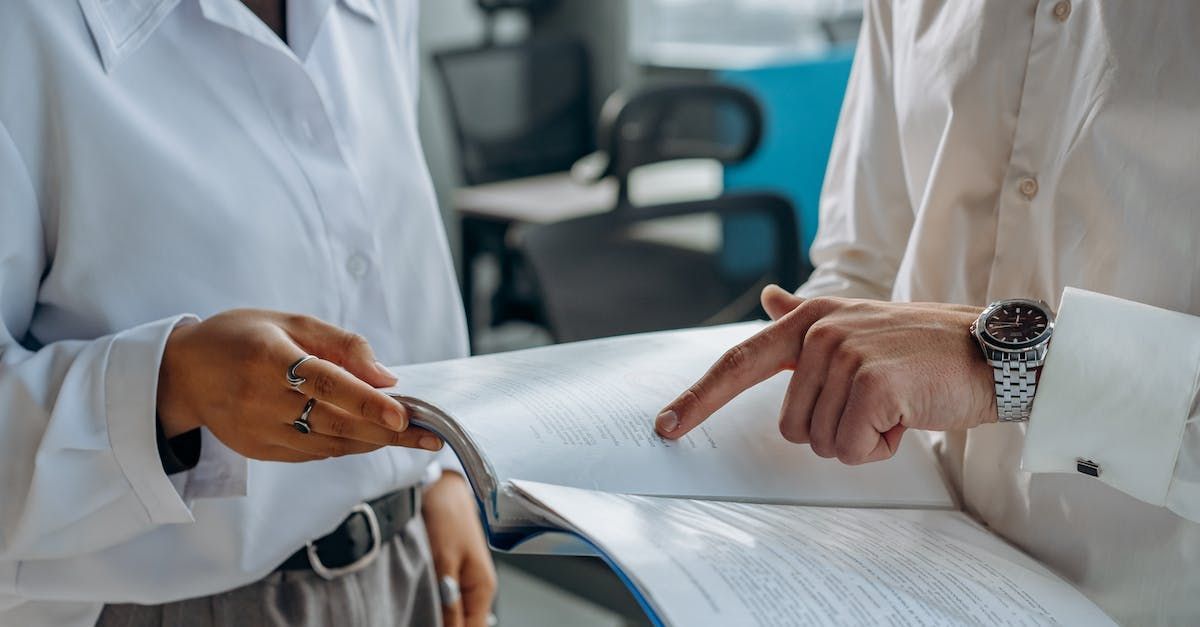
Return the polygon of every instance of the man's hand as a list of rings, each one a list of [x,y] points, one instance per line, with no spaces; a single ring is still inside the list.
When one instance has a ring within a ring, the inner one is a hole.
[[[167,438],[203,425],[226,445],[245,456],[263,460],[297,462],[371,451],[387,445],[440,449],[443,442],[428,430],[409,428],[407,411],[400,403],[375,388],[395,384],[395,377],[375,361],[372,351],[364,338],[311,317],[258,310],[235,310],[219,314],[199,323],[177,327],[168,339],[159,373],[157,411]],[[290,365],[308,352],[320,358],[302,364],[296,374],[306,379],[299,393],[289,387],[285,378]],[[309,397],[317,400],[309,416],[310,433],[300,433],[291,424],[300,415]]]
[[[423,503],[423,516],[430,542],[435,569],[439,581],[444,576],[452,577],[458,582],[462,600],[452,605],[443,607],[443,622],[446,627],[487,627],[497,584],[495,570],[485,539],[474,497],[465,479],[456,472],[447,472],[425,492]]]
[[[946,430],[962,429],[997,420],[993,374],[968,330],[981,308],[941,304],[884,302],[835,298],[800,299],[773,285],[763,291],[763,306],[776,322],[727,352],[701,379],[665,408],[656,421],[657,433],[670,439],[680,438],[741,392],[783,370],[794,370],[780,414],[780,433],[791,442],[809,443],[816,454],[854,464],[888,459],[895,453],[905,429]]]

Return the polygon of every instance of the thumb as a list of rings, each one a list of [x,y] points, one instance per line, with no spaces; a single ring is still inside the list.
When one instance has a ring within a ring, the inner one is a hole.
[[[772,319],[776,320],[790,312],[803,303],[804,299],[794,295],[788,292],[776,285],[772,284],[764,288],[761,294],[761,300],[763,308]]]

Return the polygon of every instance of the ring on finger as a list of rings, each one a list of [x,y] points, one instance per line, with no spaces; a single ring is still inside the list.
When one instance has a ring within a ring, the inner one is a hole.
[[[305,404],[299,417],[292,422],[292,426],[299,432],[303,434],[307,434],[311,432],[311,427],[309,423],[309,416],[318,401],[314,398],[309,398]]]
[[[307,354],[298,359],[289,366],[286,373],[286,380],[288,385],[295,391],[300,392],[300,386],[307,382],[307,378],[297,375],[297,369],[306,362],[311,360],[318,359],[315,355]]]
[[[439,581],[439,590],[442,606],[449,607],[456,605],[461,599],[461,591],[457,580],[453,577],[449,575],[443,575]]]

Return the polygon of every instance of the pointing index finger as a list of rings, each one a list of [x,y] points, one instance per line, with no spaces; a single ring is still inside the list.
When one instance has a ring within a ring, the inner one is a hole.
[[[656,420],[656,430],[663,438],[676,439],[685,435],[742,392],[793,365],[796,350],[782,326],[793,316],[787,316],[727,351],[699,380],[663,409]]]

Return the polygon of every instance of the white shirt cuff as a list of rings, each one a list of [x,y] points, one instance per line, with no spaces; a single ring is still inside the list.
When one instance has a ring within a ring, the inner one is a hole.
[[[183,477],[182,485],[177,485],[183,498],[188,501],[204,498],[220,498],[245,496],[247,492],[247,476],[248,460],[240,454],[227,447],[206,428],[201,428],[201,451],[197,465],[188,472],[179,474]]]
[[[437,455],[436,462],[440,469],[443,473],[447,471],[455,472],[464,477],[467,476],[463,466],[454,451],[447,445]]]
[[[157,524],[193,522],[192,514],[174,485],[164,471],[158,453],[155,427],[159,368],[168,337],[178,325],[197,320],[191,316],[179,316],[146,324],[121,332],[114,337],[105,366],[105,407],[109,438],[113,453],[125,477],[151,522]]]
[[[454,452],[447,445],[439,452],[427,469],[421,481],[422,488],[427,488],[437,482],[441,477],[445,471],[449,471],[458,473],[466,478],[466,473]]]
[[[1077,473],[1077,459],[1090,460],[1099,466],[1099,480],[1152,505],[1165,506],[1180,453],[1184,430],[1195,401],[1200,360],[1200,318],[1090,292],[1069,288],[1064,292],[1056,326],[1033,404],[1023,452],[1022,468],[1032,473]]]

